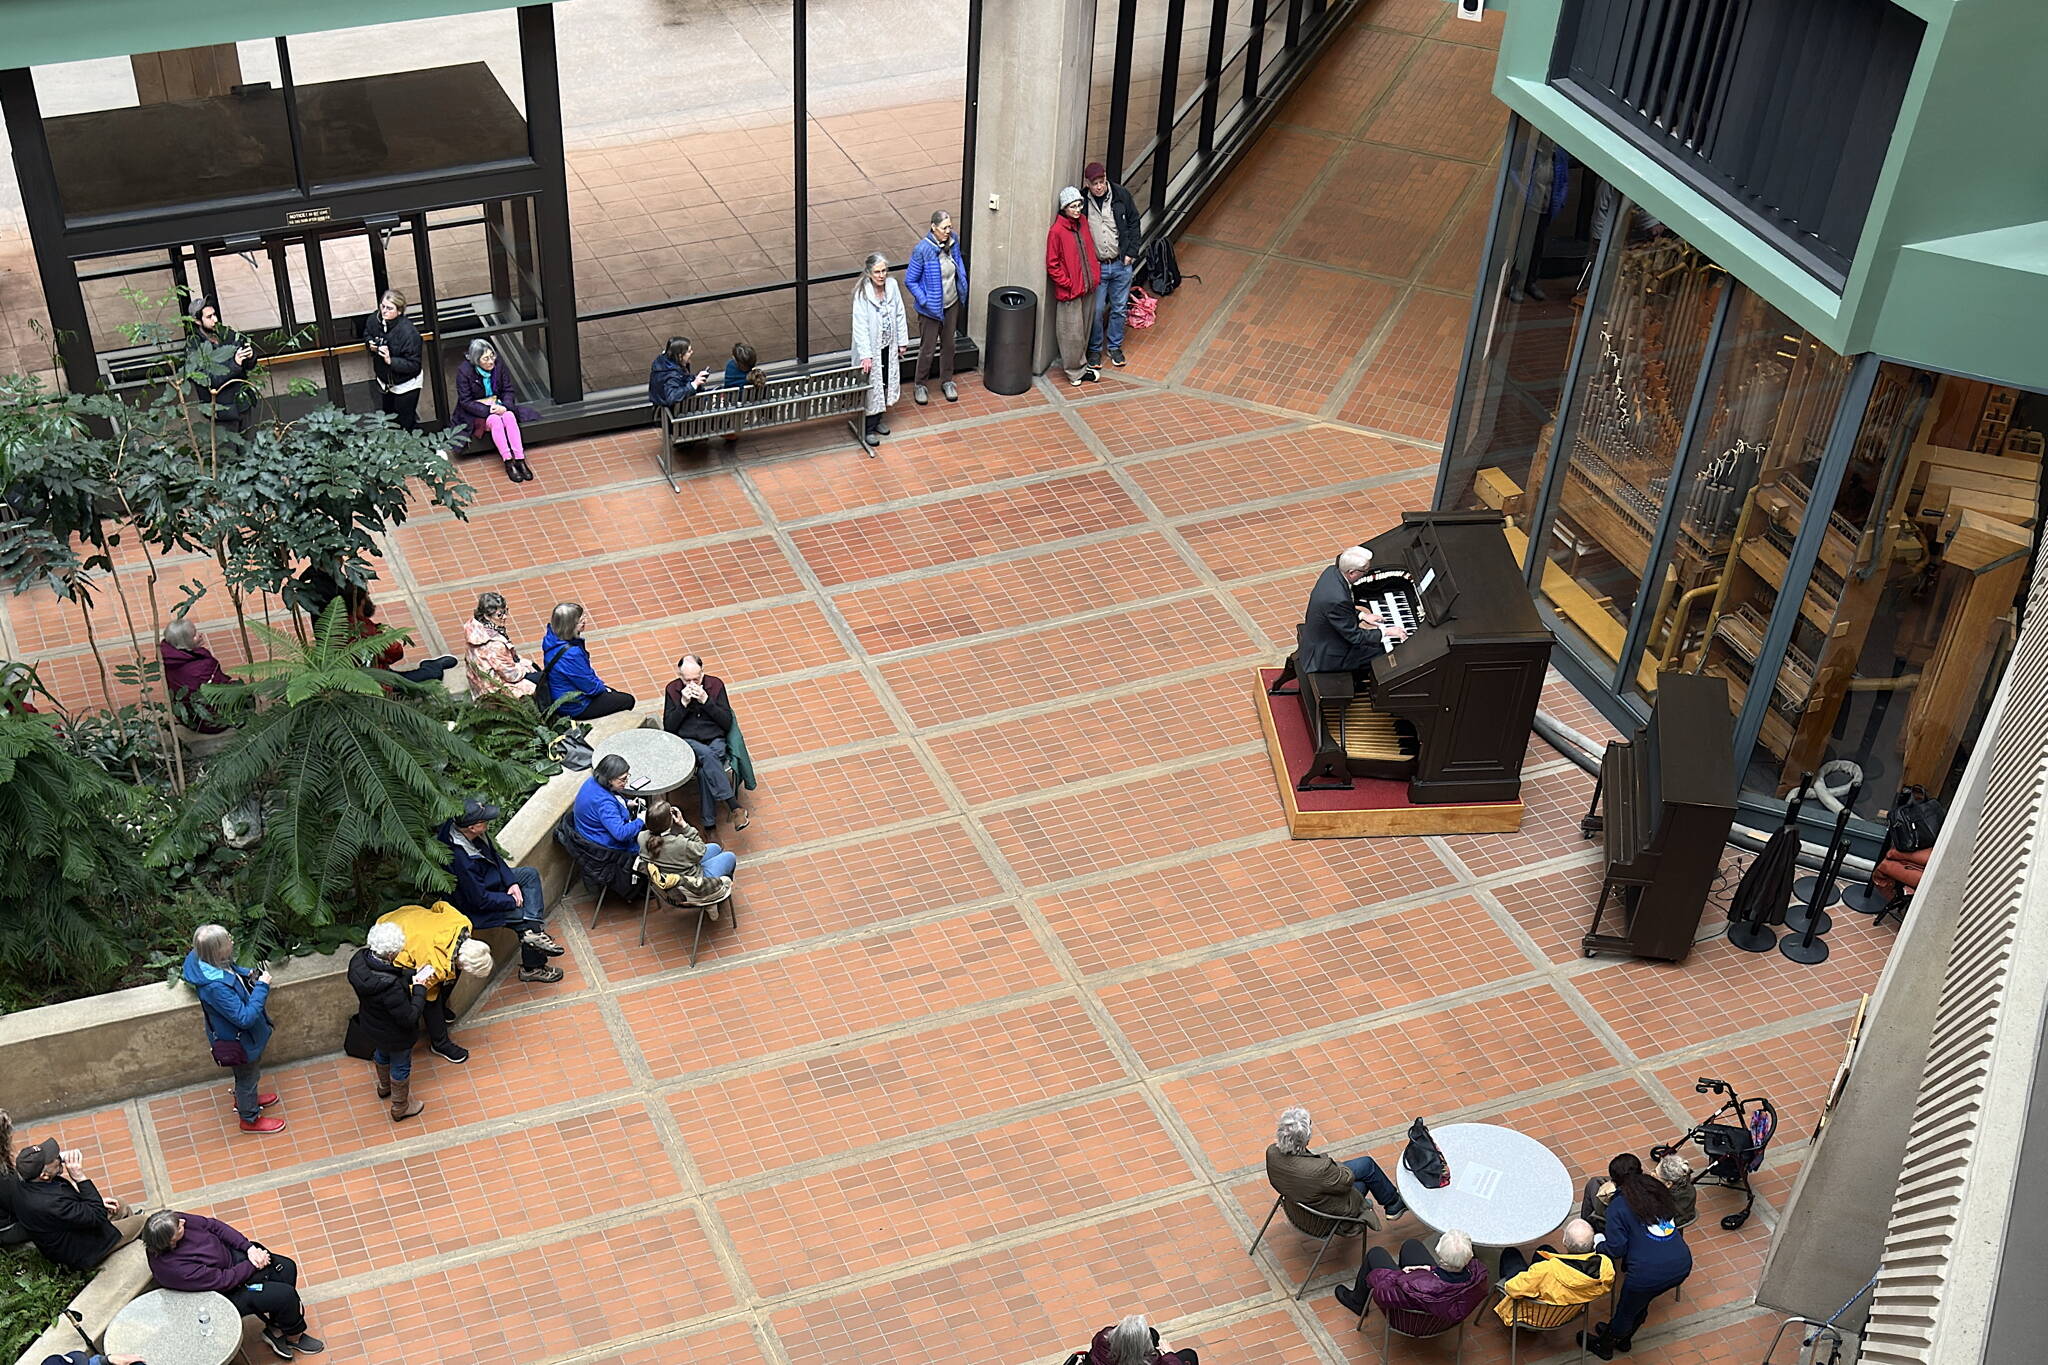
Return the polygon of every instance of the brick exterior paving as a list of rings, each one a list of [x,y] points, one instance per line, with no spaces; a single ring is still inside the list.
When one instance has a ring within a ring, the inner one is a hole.
[[[1254,1260],[1244,1253],[1270,1202],[1259,1164],[1279,1108],[1308,1103],[1329,1149],[1393,1161],[1410,1117],[1504,1121],[1549,1142],[1577,1173],[1676,1133],[1706,1111],[1691,1078],[1714,1073],[1770,1094],[1787,1118],[1756,1219],[1736,1234],[1716,1226],[1731,1197],[1706,1191],[1685,1300],[1659,1302],[1632,1358],[1657,1365],[1756,1361],[1769,1328],[1750,1305],[1758,1266],[1856,1008],[1891,939],[1848,915],[1822,968],[1737,952],[1712,935],[1682,967],[1579,957],[1598,853],[1576,833],[1592,781],[1539,742],[1530,747],[1524,829],[1510,835],[1290,843],[1258,738],[1246,671],[1285,648],[1309,582],[1334,549],[1429,501],[1502,121],[1486,89],[1498,26],[1455,23],[1439,0],[1382,0],[1345,34],[1181,245],[1190,282],[1101,387],[996,398],[967,376],[959,405],[902,406],[879,460],[851,454],[829,424],[699,456],[674,494],[654,471],[652,436],[632,432],[535,450],[538,483],[514,488],[472,465],[483,496],[468,522],[428,514],[397,533],[384,569],[386,616],[438,653],[485,586],[506,593],[523,639],[564,596],[588,605],[599,670],[654,709],[677,653],[698,650],[729,683],[763,771],[752,826],[738,836],[741,914],[687,967],[689,918],[656,912],[641,946],[637,907],[559,909],[569,979],[549,989],[504,984],[459,1031],[475,1054],[465,1067],[418,1056],[419,1121],[390,1125],[361,1064],[328,1057],[273,1072],[290,1130],[264,1142],[235,1137],[224,1085],[147,1098],[55,1124],[119,1194],[222,1215],[299,1256],[328,1359],[613,1365],[1058,1360],[1104,1322],[1137,1309],[1220,1365],[1380,1360],[1378,1324],[1361,1333],[1323,1288],[1292,1300],[1310,1245],[1283,1224]],[[72,695],[98,688],[72,616],[32,597],[5,603],[12,642]],[[1544,704],[1590,736],[1610,733],[1556,678]],[[1468,1331],[1467,1360],[1505,1359],[1505,1336],[1487,1319]],[[1350,1278],[1359,1252],[1340,1243],[1317,1275]],[[1570,1340],[1536,1337],[1523,1357],[1559,1361]],[[1406,1344],[1401,1359],[1448,1359],[1448,1345]],[[1387,1243],[1425,1230],[1409,1219],[1374,1235]]]

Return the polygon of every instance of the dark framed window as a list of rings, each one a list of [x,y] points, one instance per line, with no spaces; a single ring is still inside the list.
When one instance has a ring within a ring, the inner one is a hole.
[[[1922,20],[1886,0],[1566,0],[1551,67],[1551,82],[1834,289],[1843,287],[1926,28]]]

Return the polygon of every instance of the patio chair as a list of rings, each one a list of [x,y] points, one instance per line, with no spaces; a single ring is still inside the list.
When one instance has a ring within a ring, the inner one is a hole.
[[[1590,1322],[1589,1312],[1592,1304],[1602,1301],[1598,1299],[1579,1305],[1561,1305],[1525,1298],[1514,1298],[1499,1289],[1500,1299],[1495,1302],[1505,1301],[1510,1305],[1508,1326],[1510,1331],[1511,1365],[1518,1365],[1518,1331],[1547,1332],[1562,1330],[1583,1319]],[[1579,1345],[1579,1357],[1582,1365],[1585,1357],[1584,1344],[1581,1338]]]
[[[702,903],[683,903],[662,896],[665,906],[679,911],[696,913],[696,923],[689,955],[689,965],[693,967],[697,960],[704,926],[713,907],[719,909],[733,926],[737,928],[736,895],[730,892],[721,901]],[[665,875],[641,858],[635,862],[636,871],[646,879],[647,889],[643,896],[640,943],[645,946],[647,915],[657,887],[656,878]]]
[[[624,897],[643,887],[646,881],[638,873],[639,859],[635,852],[593,844],[576,832],[573,826],[574,811],[565,812],[554,828],[552,839],[569,857],[586,890],[596,894],[590,929],[596,928],[607,895],[616,893]],[[644,909],[643,904],[643,943],[644,939]]]
[[[1321,1219],[1329,1225],[1329,1231],[1322,1236],[1315,1256],[1294,1296],[1298,1300],[1302,1298],[1331,1241],[1339,1236],[1362,1236],[1369,1228],[1376,1227],[1377,1223],[1370,1203],[1363,1214],[1350,1218],[1334,1215],[1278,1195],[1247,1254],[1254,1255],[1274,1217],[1285,1204],[1313,1219]]]
[[[1368,1295],[1366,1307],[1379,1306],[1384,1324],[1380,1354],[1383,1361],[1389,1359],[1391,1336],[1395,1334],[1418,1340],[1437,1337],[1456,1329],[1458,1336],[1454,1365],[1461,1361],[1466,1322],[1480,1309],[1454,1319],[1448,1319],[1432,1314],[1402,1309],[1389,1310],[1384,1304],[1378,1304]],[[1365,1310],[1360,1312],[1357,1330],[1364,1331]]]

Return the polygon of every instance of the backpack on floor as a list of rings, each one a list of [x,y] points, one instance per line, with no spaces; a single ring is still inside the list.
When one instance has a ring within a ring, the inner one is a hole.
[[[1184,277],[1178,267],[1176,254],[1170,239],[1163,233],[1154,238],[1146,248],[1142,267],[1144,282],[1154,295],[1161,297],[1169,295],[1179,287],[1184,278],[1201,279],[1199,275]]]

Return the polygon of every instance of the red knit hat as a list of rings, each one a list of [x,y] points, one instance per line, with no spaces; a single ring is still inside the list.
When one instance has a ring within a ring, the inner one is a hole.
[[[1101,161],[1089,162],[1084,169],[1083,176],[1083,181],[1090,181],[1100,178],[1107,178],[1106,168]]]

